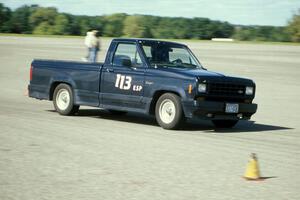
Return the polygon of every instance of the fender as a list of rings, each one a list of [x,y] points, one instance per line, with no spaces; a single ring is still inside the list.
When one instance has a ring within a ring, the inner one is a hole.
[[[156,88],[151,89],[149,98],[146,97],[144,100],[146,104],[146,113],[150,114],[154,114],[155,110],[155,105],[160,96],[165,93],[173,93],[179,95],[181,98],[182,102],[185,100],[190,99],[190,98],[186,93],[183,87],[176,87],[176,85],[170,86],[172,85],[170,85],[159,88],[160,89]]]
[[[77,93],[76,95],[76,90],[75,90],[72,88],[76,88],[76,83],[70,78],[71,77],[63,74],[61,74],[58,76],[51,77],[49,87],[50,85],[48,92],[49,90],[49,100],[52,100],[53,96],[53,92],[54,92],[56,86],[61,83],[65,83],[69,85],[70,85],[73,90],[74,94],[75,101],[76,103],[76,99]]]

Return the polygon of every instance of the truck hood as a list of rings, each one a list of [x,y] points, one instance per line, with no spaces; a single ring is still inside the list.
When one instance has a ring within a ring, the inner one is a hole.
[[[192,78],[203,77],[224,77],[226,76],[220,73],[209,71],[201,69],[196,69],[178,68],[158,68],[156,69],[160,71],[163,73],[176,75],[185,76]]]
[[[181,75],[192,78],[197,78],[200,82],[208,80],[206,81],[208,81],[235,82],[242,82],[246,84],[250,84],[251,85],[255,83],[250,79],[243,78],[230,76],[227,76],[223,74],[211,71],[200,69],[196,69],[176,68],[166,68],[162,70],[169,73],[170,73],[174,75],[176,74],[180,76]]]
[[[176,68],[171,69],[177,71],[180,73],[184,74],[188,76],[199,77],[225,77],[225,75],[223,74],[211,71],[204,70],[198,69],[186,69]]]

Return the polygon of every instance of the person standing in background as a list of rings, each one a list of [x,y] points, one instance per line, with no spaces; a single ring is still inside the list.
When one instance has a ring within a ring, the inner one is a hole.
[[[97,60],[97,56],[98,52],[100,49],[100,44],[99,40],[97,36],[98,31],[97,30],[93,30],[91,35],[90,38],[89,60],[87,61],[92,62],[96,62]]]
[[[83,61],[88,61],[90,57],[91,41],[91,37],[93,33],[90,31],[89,30],[86,34],[84,42],[85,45],[88,49],[88,53],[86,57],[82,58]]]

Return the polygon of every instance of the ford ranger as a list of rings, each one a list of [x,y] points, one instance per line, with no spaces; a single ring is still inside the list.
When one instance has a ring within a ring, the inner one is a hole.
[[[113,39],[108,50],[104,63],[77,62],[53,60],[33,60],[30,70],[29,97],[53,101],[55,110],[62,115],[71,115],[78,112],[79,106],[83,105],[103,108],[115,113],[138,112],[155,116],[157,123],[165,129],[178,129],[187,118],[199,118],[211,120],[216,127],[231,128],[240,120],[248,120],[257,111],[257,104],[253,103],[256,86],[252,80],[243,78],[228,76],[205,69],[187,46],[182,44],[171,42],[146,39]]]

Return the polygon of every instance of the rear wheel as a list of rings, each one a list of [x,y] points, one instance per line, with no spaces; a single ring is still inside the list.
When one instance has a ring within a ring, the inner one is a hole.
[[[215,127],[220,128],[231,128],[235,126],[238,122],[238,120],[212,120],[212,121],[215,126]]]
[[[180,127],[184,121],[185,116],[184,118],[180,97],[179,96],[172,93],[164,93],[158,100],[156,104],[155,113],[156,119],[158,123],[162,128],[167,129],[176,129]]]
[[[64,115],[71,115],[79,111],[79,107],[78,105],[74,105],[74,100],[72,88],[69,85],[65,84],[60,84],[55,88],[53,98],[53,102],[55,109],[59,114]]]

